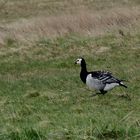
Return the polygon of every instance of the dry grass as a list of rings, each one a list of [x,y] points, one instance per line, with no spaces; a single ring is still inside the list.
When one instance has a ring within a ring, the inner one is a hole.
[[[62,35],[66,35],[70,33],[76,33],[80,34],[96,36],[105,34],[109,32],[118,32],[119,29],[126,31],[136,32],[140,24],[140,8],[138,5],[137,7],[125,8],[115,8],[108,10],[97,11],[85,10],[80,10],[80,9],[73,14],[65,14],[54,16],[42,16],[34,17],[27,19],[21,19],[17,21],[3,25],[1,26],[0,39],[0,44],[4,44],[5,40],[11,38],[9,39],[18,40],[19,42],[23,42],[27,44],[32,43],[39,40],[40,38],[49,37],[47,38],[60,36]]]

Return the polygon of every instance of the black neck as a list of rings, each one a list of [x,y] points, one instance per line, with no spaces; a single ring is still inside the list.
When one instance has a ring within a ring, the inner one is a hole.
[[[87,74],[88,74],[86,66],[86,63],[85,62],[81,64],[81,68],[80,77],[83,82],[86,83]]]

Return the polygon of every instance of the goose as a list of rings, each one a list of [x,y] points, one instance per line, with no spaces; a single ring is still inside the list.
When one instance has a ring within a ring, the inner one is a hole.
[[[119,79],[114,77],[111,72],[105,71],[96,71],[88,72],[86,67],[86,63],[84,58],[81,57],[79,58],[75,61],[75,64],[77,64],[81,66],[81,68],[80,77],[84,84],[85,83],[87,85],[90,90],[96,89],[94,90],[100,91],[100,93],[95,93],[98,94],[103,94],[103,95],[109,91],[110,90],[117,86],[121,86],[127,88],[127,87],[122,81],[124,80],[119,80]]]

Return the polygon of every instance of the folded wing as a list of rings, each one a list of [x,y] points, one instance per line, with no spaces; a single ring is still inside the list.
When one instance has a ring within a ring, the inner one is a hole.
[[[93,72],[92,73],[92,77],[99,80],[100,81],[104,84],[118,83],[122,82],[118,79],[112,76],[112,73],[111,73],[107,71],[95,71]]]

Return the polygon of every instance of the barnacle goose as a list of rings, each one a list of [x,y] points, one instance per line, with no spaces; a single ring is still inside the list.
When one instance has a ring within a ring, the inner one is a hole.
[[[100,94],[104,94],[108,91],[112,89],[117,86],[122,86],[126,88],[127,88],[127,86],[123,84],[122,80],[120,80],[116,78],[113,76],[111,75],[113,74],[107,71],[96,71],[88,72],[86,67],[86,63],[84,59],[84,58],[81,57],[76,60],[75,64],[79,64],[81,67],[80,77],[83,82],[92,90],[92,89],[99,90],[100,92]]]

